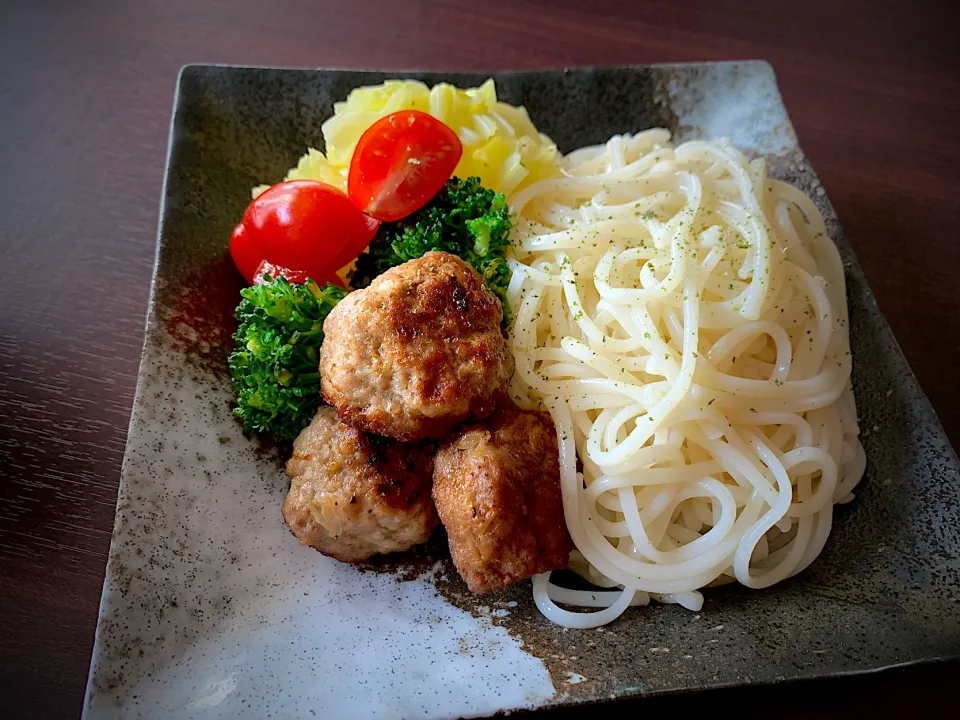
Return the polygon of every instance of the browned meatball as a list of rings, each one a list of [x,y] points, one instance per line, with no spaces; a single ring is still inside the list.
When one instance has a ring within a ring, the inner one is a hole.
[[[462,422],[484,418],[492,412],[515,367],[500,330],[502,311],[498,298],[489,290],[480,276],[462,260],[448,253],[432,252],[398,266],[377,277],[368,288],[352,292],[326,316],[320,362],[321,388],[325,400],[336,408],[342,421],[359,429],[406,441],[429,437],[440,438]]]
[[[479,593],[500,589],[538,573],[566,567],[572,546],[564,518],[561,493],[557,442],[553,422],[547,413],[524,411],[505,403],[484,423],[466,427],[445,442],[435,458],[433,495],[438,512],[448,534],[450,550],[455,565],[471,591]]]
[[[359,562],[377,554],[406,550],[427,540],[439,523],[430,492],[433,464],[430,450],[415,444],[406,444],[358,431],[340,422],[332,408],[322,407],[311,423],[295,440],[292,457],[285,467],[292,480],[290,490],[283,504],[283,517],[301,544],[312,546],[324,554],[345,562]]]

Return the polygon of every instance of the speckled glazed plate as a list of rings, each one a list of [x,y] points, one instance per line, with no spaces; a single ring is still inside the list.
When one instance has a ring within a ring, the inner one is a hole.
[[[799,148],[767,63],[740,63],[495,74],[501,98],[527,107],[532,120],[565,151],[604,141],[612,134],[666,125],[680,138],[729,135],[740,148],[768,158],[772,175],[799,185],[817,201],[843,256],[848,282],[856,394],[869,464],[856,501],[838,509],[833,533],[822,556],[803,575],[761,593],[733,586],[709,591],[700,614],[669,605],[634,609],[606,629],[578,631],[554,627],[535,611],[528,582],[496,596],[470,596],[439,543],[362,568],[343,565],[297,543],[282,523],[280,505],[288,483],[281,469],[282,451],[244,436],[230,411],[231,389],[225,366],[240,282],[227,253],[229,233],[248,202],[250,186],[279,179],[307,146],[321,142],[320,125],[352,88],[400,75],[473,87],[488,77],[482,74],[388,73],[191,66],[182,71],[173,120],[155,274],[140,376],[129,434],[84,715],[87,719],[128,718],[476,717],[512,709],[584,702],[613,697],[859,672],[960,654],[960,473],[957,459],[880,313],[811,166]]]

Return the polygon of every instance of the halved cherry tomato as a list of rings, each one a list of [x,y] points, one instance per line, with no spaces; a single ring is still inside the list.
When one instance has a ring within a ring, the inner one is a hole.
[[[302,270],[293,270],[273,265],[264,259],[258,267],[251,284],[264,284],[279,277],[283,277],[292,284],[304,284],[309,278],[322,287],[331,284],[341,287],[345,287],[344,282],[334,273],[325,270],[317,272]]]
[[[453,130],[432,116],[416,110],[403,110],[386,116],[375,123],[363,133],[352,156],[348,179],[348,195],[355,205],[369,215],[383,221],[396,221],[421,208],[435,196],[451,176],[462,155],[462,144]]]
[[[293,270],[327,270],[330,276],[356,256],[370,243],[379,225],[379,221],[360,212],[342,191],[328,184],[310,180],[298,180],[275,184],[251,202],[244,214],[242,223],[243,234],[260,253],[260,257],[273,266]],[[238,268],[243,269],[238,261]]]
[[[251,284],[260,284],[265,282],[264,275],[268,275],[272,278],[283,277],[292,283],[302,284],[309,278],[321,285],[328,283],[344,286],[342,280],[333,272],[324,267],[316,270],[294,270],[274,265],[263,258],[261,252],[251,241],[243,224],[238,224],[232,235],[230,245],[230,253],[241,275]]]

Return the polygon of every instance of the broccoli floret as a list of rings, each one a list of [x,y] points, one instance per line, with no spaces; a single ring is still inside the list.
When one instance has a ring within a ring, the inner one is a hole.
[[[507,204],[503,195],[481,186],[479,178],[471,177],[464,180],[453,177],[426,206],[398,222],[382,224],[368,251],[358,258],[350,283],[356,288],[366,287],[374,278],[390,268],[420,257],[430,251],[445,251],[459,256],[482,275],[503,306],[504,326],[509,323],[510,310],[506,293],[511,274],[504,253],[509,244],[509,234],[512,225]]]
[[[242,419],[246,431],[272,433],[282,438],[293,439],[308,425],[321,403],[319,365],[319,351],[323,338],[323,322],[328,313],[346,294],[345,290],[332,285],[322,289],[310,279],[304,285],[292,285],[283,277],[266,284],[241,289],[242,299],[236,311],[239,327],[234,336],[235,349],[228,358],[228,366],[237,395],[238,406],[233,412]]]

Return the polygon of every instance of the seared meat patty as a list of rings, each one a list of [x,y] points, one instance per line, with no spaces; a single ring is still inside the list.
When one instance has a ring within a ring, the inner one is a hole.
[[[432,252],[382,273],[367,288],[350,293],[326,317],[320,363],[321,389],[325,400],[336,408],[342,422],[366,431],[406,441],[430,437],[441,438],[462,422],[481,419],[491,414],[513,371],[513,360],[501,332],[502,309],[499,301],[472,268],[451,253]]]
[[[290,490],[283,504],[283,517],[301,544],[312,546],[324,554],[345,562],[359,562],[377,554],[406,550],[427,540],[439,522],[431,496],[432,456],[429,448],[416,444],[405,444],[359,431],[340,422],[333,408],[322,406],[311,423],[294,442],[293,455],[285,467],[292,480]]]
[[[548,414],[521,410],[505,402],[486,422],[465,427],[442,444],[435,459],[433,495],[438,512],[448,534],[450,550],[455,565],[471,590],[480,593],[500,589],[538,573],[566,567],[572,544],[565,524],[561,493],[557,443],[554,425]]]

